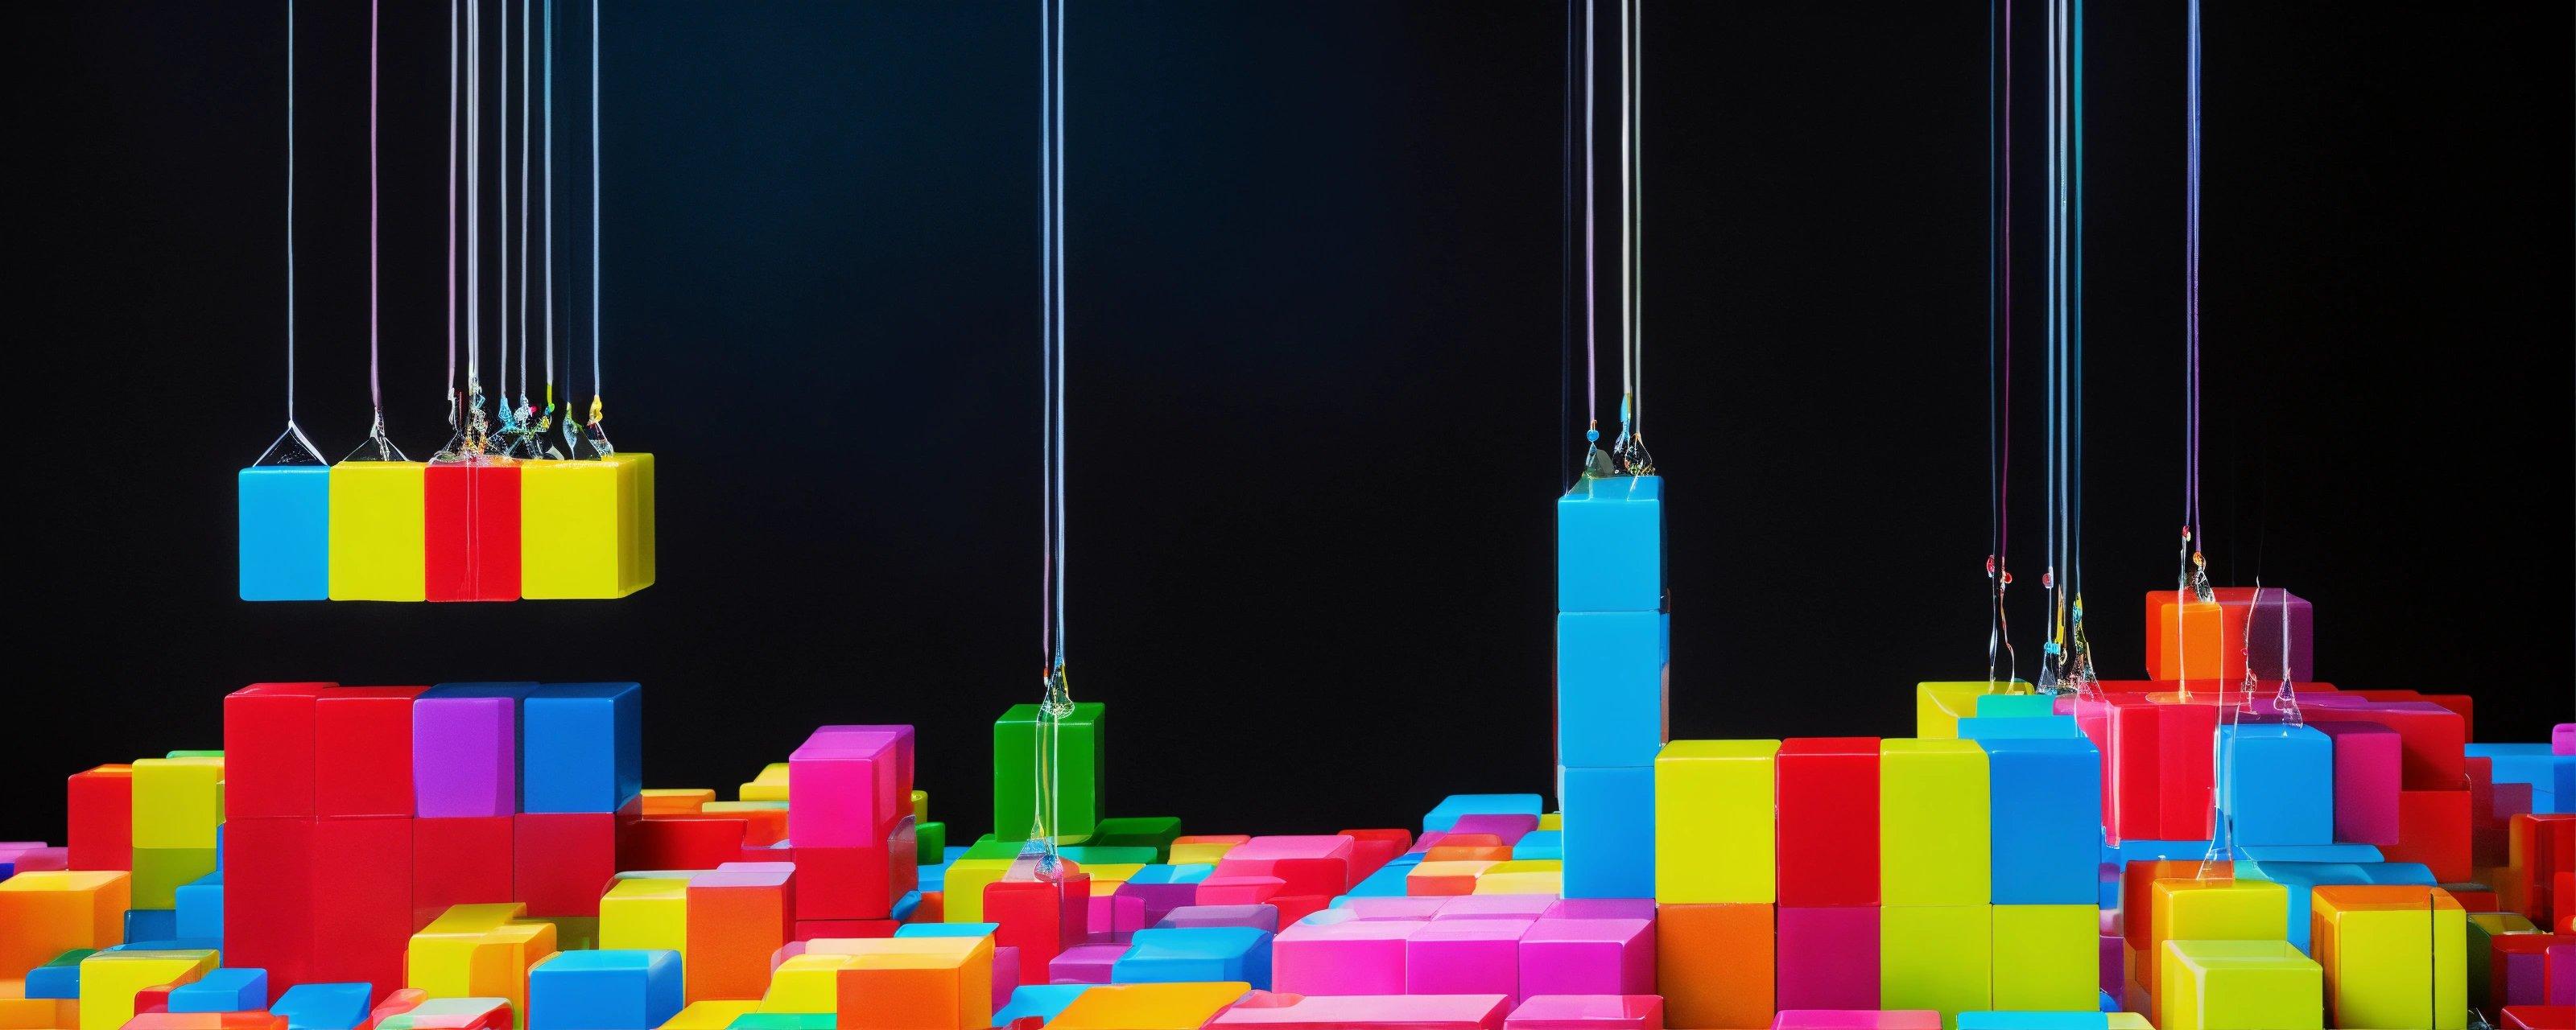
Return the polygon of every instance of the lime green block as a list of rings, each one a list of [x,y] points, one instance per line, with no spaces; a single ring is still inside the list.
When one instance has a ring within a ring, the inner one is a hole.
[[[1991,901],[1991,821],[1987,756],[1976,742],[1957,740],[1888,739],[1882,742],[1880,772],[1881,903],[1887,905],[1982,905]]]
[[[2164,1030],[2320,1030],[2323,1024],[2322,967],[2285,941],[2173,940],[2164,942],[2160,993]]]
[[[2050,1011],[2083,1010],[2097,1003],[2099,909],[2092,905],[1997,905],[1992,909],[1993,1009],[2015,1011]]]
[[[945,863],[946,827],[943,822],[916,823],[917,860],[919,864],[926,867]]]
[[[1881,909],[1880,972],[1881,1009],[1889,1010],[1937,1010],[1948,1024],[1962,1011],[1985,1011],[1994,1008],[1992,995],[1993,955],[1992,905],[1890,906]]]
[[[1666,743],[1654,761],[1655,899],[1664,904],[1697,903],[1773,904],[1776,900],[1774,785],[1778,740],[1685,740]]]
[[[1164,816],[1160,817],[1122,817],[1101,820],[1090,843],[1101,847],[1152,847],[1156,856],[1147,860],[1150,864],[1167,862],[1170,845],[1181,833],[1181,822],[1178,817]]]
[[[987,886],[1002,879],[1013,863],[1008,859],[965,858],[950,863],[944,877],[942,912],[943,921],[953,923],[984,923],[983,912],[984,893]]]
[[[150,848],[137,846],[132,850],[131,907],[138,909],[172,909],[176,907],[175,890],[213,872],[217,864],[217,849],[213,847],[195,848]]]
[[[1056,771],[1057,826],[1053,829],[1059,843],[1085,843],[1096,831],[1100,818],[1105,766],[1102,739],[1104,706],[1099,703],[1077,703],[1055,731],[1058,750],[1053,764]],[[1035,824],[1036,804],[1040,784],[1037,756],[1041,709],[1034,703],[1011,707],[995,724],[994,781],[994,836],[1004,840],[1026,840]]]

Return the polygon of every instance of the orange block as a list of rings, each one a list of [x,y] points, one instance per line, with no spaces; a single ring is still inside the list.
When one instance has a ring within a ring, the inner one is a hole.
[[[1716,1030],[1766,1030],[1774,1021],[1775,910],[1772,904],[1672,904],[1658,907],[1656,927],[1657,983],[1665,996],[1666,1018],[1671,1025]]]
[[[0,992],[0,1030],[49,1030],[53,1028],[77,1026],[79,1002],[75,999],[26,999],[6,996],[6,992]]]
[[[862,1030],[979,1030],[992,1024],[993,938],[902,938],[863,942],[840,942],[852,955],[851,963],[836,973],[838,1027]]]
[[[1452,845],[1444,843],[1426,850],[1424,861],[1483,861],[1500,862],[1512,860],[1513,848],[1507,845]]]
[[[2150,591],[2146,596],[2148,643],[2148,673],[2150,680],[2223,681],[2232,686],[2245,672],[2245,621],[2249,606],[2182,600],[2176,591]]]
[[[1491,860],[1462,860],[1458,861],[1425,861],[1416,865],[1406,878],[1406,893],[1410,896],[1453,896],[1473,894],[1477,876],[1498,862]]]
[[[703,1000],[757,1000],[763,997],[769,981],[771,956],[794,936],[789,871],[762,869],[722,869],[696,877],[686,888],[687,948],[684,958],[685,999],[692,1003]]]
[[[23,980],[29,970],[75,948],[100,949],[123,943],[123,915],[130,902],[131,873],[120,871],[29,871],[0,882],[0,981]]]

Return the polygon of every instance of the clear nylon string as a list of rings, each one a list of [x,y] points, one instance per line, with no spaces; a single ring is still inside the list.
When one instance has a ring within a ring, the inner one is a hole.
[[[556,14],[554,0],[545,0],[545,14],[543,132],[544,155],[542,192],[545,210],[543,236],[544,265],[543,278],[544,308],[543,323],[545,392],[542,428],[550,426],[555,408],[555,314],[556,298],[554,286],[555,249],[553,200],[555,193],[554,173],[555,71],[554,47]]]
[[[1643,0],[1623,0],[1623,125],[1622,129],[1623,215],[1623,330],[1622,347],[1623,429],[1635,440],[1642,439],[1642,245],[1641,76],[1642,40],[1640,24]]]
[[[600,183],[600,55],[599,0],[592,0],[590,7],[591,52],[590,71],[590,182],[591,334],[593,399],[590,406],[589,421],[595,425],[603,416],[604,379],[601,374],[601,295],[604,272],[600,262],[600,222],[601,206]]]
[[[529,193],[531,168],[530,119],[534,90],[533,68],[534,40],[532,29],[533,0],[521,0],[518,186],[520,217],[517,233],[518,245],[518,269],[516,315],[518,342],[517,382],[519,387],[515,420],[524,432],[529,430],[528,377],[528,353],[530,341],[528,314],[531,275],[529,258],[534,210]]]
[[[283,431],[253,464],[257,466],[325,464],[323,457],[297,423],[295,404],[297,374],[295,214],[296,173],[295,4],[290,0],[286,4],[285,261],[286,420]]]
[[[2012,647],[2005,599],[2011,580],[2009,565],[2009,495],[2012,386],[2012,138],[2012,0],[1990,0],[1989,202],[1992,210],[1989,226],[1989,450],[1990,552],[1986,564],[1992,607],[1989,641],[1989,690],[2018,679],[2017,658]]]
[[[515,427],[513,405],[511,401],[512,293],[513,284],[510,241],[512,232],[511,175],[511,35],[507,0],[497,6],[498,37],[496,51],[498,70],[498,92],[494,107],[498,123],[495,135],[497,156],[494,180],[497,211],[495,246],[497,299],[493,315],[496,332],[496,370],[499,432],[506,438]]]
[[[376,432],[383,430],[383,407],[380,376],[380,193],[379,160],[380,0],[371,0],[369,50],[369,266],[369,377],[371,402]]]
[[[481,315],[480,181],[481,100],[480,83],[481,27],[481,0],[467,0],[466,26],[465,172],[466,280],[466,424],[463,428],[469,445],[479,444],[482,400],[479,366]]]
[[[1035,730],[1033,821],[1022,856],[1033,859],[1035,876],[1055,880],[1061,869],[1058,855],[1062,720],[1073,711],[1065,669],[1066,611],[1065,473],[1066,469],[1066,347],[1064,179],[1064,0],[1040,0],[1041,15],[1042,401],[1043,479],[1042,640],[1044,693]]]
[[[450,60],[447,186],[446,338],[447,366],[443,387],[451,430],[461,431],[464,427],[461,393],[457,387],[457,238],[460,32],[460,0],[450,0]]]
[[[1584,246],[1587,442],[1597,441],[1599,244],[1598,215],[1598,41],[1599,0],[1587,0],[1585,16],[1584,103]]]

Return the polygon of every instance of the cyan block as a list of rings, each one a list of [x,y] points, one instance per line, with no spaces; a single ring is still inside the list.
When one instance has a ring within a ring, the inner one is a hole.
[[[2047,1011],[2043,1012],[1960,1012],[1956,1018],[1955,1030],[2106,1030],[2110,1026],[2109,1015],[2099,1011]]]
[[[1568,898],[1651,898],[1655,887],[1654,778],[1652,767],[1564,767],[1558,769],[1563,818],[1563,895]]]
[[[1665,742],[1666,691],[1669,615],[1649,611],[1559,614],[1556,691],[1559,764],[1578,767],[1651,766]]]
[[[1528,833],[1513,845],[1512,857],[1516,860],[1533,859],[1562,859],[1562,830],[1541,830]]]
[[[326,466],[262,466],[242,469],[237,479],[239,570],[239,597],[248,601],[328,600],[329,556],[330,469]]]
[[[1000,924],[980,922],[968,923],[931,922],[927,923],[907,923],[896,927],[893,936],[899,938],[932,937],[978,937],[995,935]]]
[[[642,791],[641,689],[637,683],[542,684],[529,693],[521,706],[521,793],[525,812],[541,813],[612,812]]]
[[[2259,862],[2379,863],[2383,862],[2383,853],[2377,845],[2353,843],[2335,843],[2320,845],[2256,845],[2240,846],[2237,850],[2242,858]]]
[[[2331,738],[2310,727],[2277,724],[2247,724],[2219,728],[2220,804],[2231,820],[2234,842],[2241,845],[2319,845],[2333,843],[2333,751]]]
[[[290,986],[269,1009],[270,1013],[288,1018],[290,1030],[353,1030],[366,1022],[370,1014],[370,985],[363,983],[310,983]]]
[[[269,979],[266,970],[251,968],[226,968],[211,970],[195,982],[182,985],[172,990],[168,997],[168,1011],[175,1013],[231,1012],[259,1010],[266,1007],[269,996]]]
[[[2016,716],[1996,716],[1980,715],[1958,720],[1957,739],[1978,740],[2009,739],[2062,739],[2082,736],[2074,717],[2054,715]]]
[[[1144,884],[1175,883],[1196,883],[1204,881],[1213,873],[1214,865],[1210,863],[1149,864],[1131,875],[1126,882]]]
[[[223,895],[220,866],[218,871],[175,889],[175,931],[167,936],[221,940],[223,936]]]
[[[1051,1021],[1094,985],[1084,984],[1024,984],[1013,989],[1007,1005],[993,1013],[994,1026],[1006,1026],[1021,1018],[1036,1017],[1043,1021]]]
[[[1354,885],[1343,897],[1399,897],[1408,895],[1407,876],[1411,863],[1390,862]]]
[[[2529,784],[2532,788],[2532,811],[2537,814],[2566,813],[2576,808],[2576,755],[2556,754],[2552,743],[2473,743],[2466,746],[2466,757],[2490,759],[2491,781],[2498,784]]]
[[[1423,832],[1445,832],[1453,828],[1459,817],[1467,815],[1541,815],[1544,801],[1538,794],[1470,794],[1448,796],[1423,817]]]
[[[1271,933],[1251,927],[1235,926],[1146,929],[1135,931],[1128,951],[1112,964],[1111,983],[1247,982],[1257,989],[1267,989],[1271,982]]]
[[[603,1030],[658,1026],[676,1015],[683,1006],[682,964],[678,952],[656,948],[558,952],[529,971],[528,1030]]]
[[[1992,693],[1977,696],[1974,716],[1984,718],[2019,718],[2055,716],[2055,697],[2043,694],[2018,694]]]
[[[917,888],[907,892],[893,902],[889,918],[898,921],[909,920],[918,909],[922,902],[922,892]]]
[[[79,998],[79,967],[82,960],[95,953],[96,949],[83,948],[70,950],[44,964],[31,968],[23,979],[24,997],[31,999],[62,1000]]]
[[[1992,851],[1991,896],[1996,905],[2097,904],[2100,890],[2097,868],[2101,820],[2100,756],[2094,745],[2078,735],[2071,738],[2019,738],[1980,741],[1987,753]]]
[[[123,939],[129,941],[174,939],[181,936],[177,931],[177,912],[173,909],[138,909],[125,910],[123,921]]]
[[[1564,612],[1657,611],[1663,603],[1663,562],[1660,476],[1583,478],[1558,503],[1559,611]]]

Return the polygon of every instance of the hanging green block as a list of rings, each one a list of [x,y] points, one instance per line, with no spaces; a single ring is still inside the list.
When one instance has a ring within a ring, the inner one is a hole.
[[[1171,845],[1181,833],[1181,823],[1178,817],[1119,817],[1100,820],[1090,843],[1093,847],[1151,847],[1155,856],[1147,861],[1153,865],[1167,862]]]
[[[1063,843],[1079,843],[1087,841],[1097,829],[1104,776],[1102,729],[1104,706],[1099,703],[1076,703],[1073,711],[1061,720],[1059,729],[1057,838]],[[1041,709],[1034,703],[1012,706],[995,724],[994,783],[994,822],[996,839],[1025,840],[1033,824],[1039,781],[1036,763]]]

